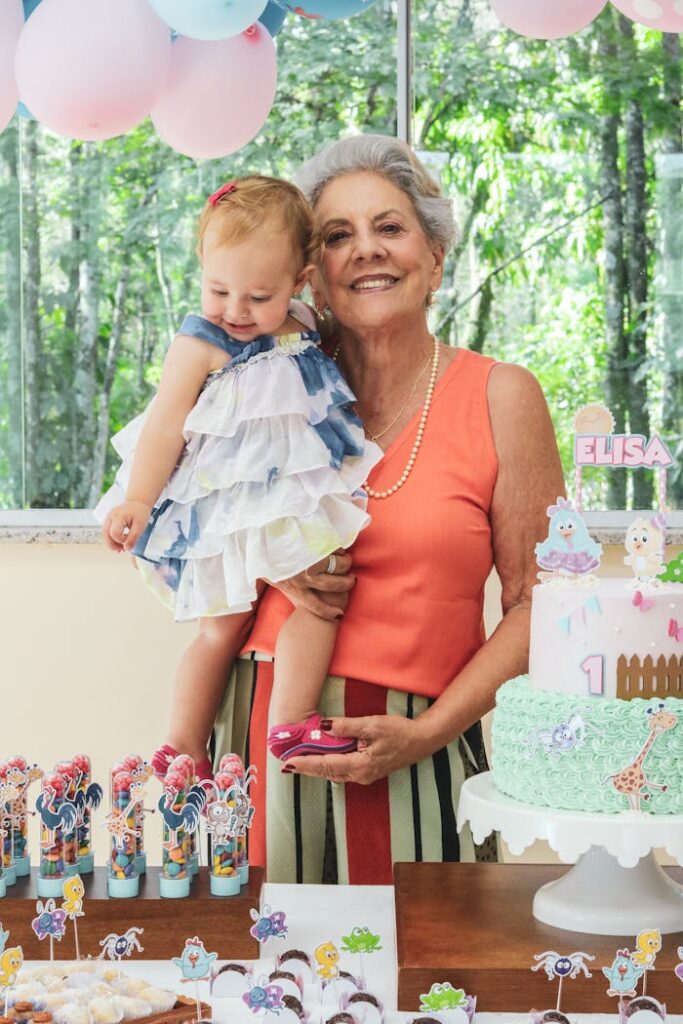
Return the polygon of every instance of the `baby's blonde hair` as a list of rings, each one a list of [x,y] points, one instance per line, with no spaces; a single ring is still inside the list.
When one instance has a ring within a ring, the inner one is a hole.
[[[289,238],[295,257],[302,259],[299,269],[317,260],[320,246],[320,240],[312,209],[301,191],[291,183],[267,176],[254,175],[236,179],[231,183],[234,187],[214,201],[208,200],[199,218],[197,251],[201,262],[204,239],[210,228],[217,243],[221,245],[239,244],[255,231],[267,227],[284,232]]]

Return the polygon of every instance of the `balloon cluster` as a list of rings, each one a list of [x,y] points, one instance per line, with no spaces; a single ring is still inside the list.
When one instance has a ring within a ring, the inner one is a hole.
[[[0,132],[7,126],[18,105],[52,131],[80,140],[102,140],[125,133],[150,114],[159,136],[180,153],[199,159],[225,156],[244,146],[261,130],[273,104],[277,78],[275,39],[289,12],[314,20],[347,17],[368,8],[376,0],[304,0],[300,4],[280,0],[23,0],[0,0]]]
[[[552,39],[568,35],[581,30],[591,23],[607,4],[608,0],[515,0],[491,0],[492,7],[504,25],[523,35],[541,39]],[[618,10],[632,20],[661,31],[677,33],[683,31],[683,4],[678,0],[610,0]]]

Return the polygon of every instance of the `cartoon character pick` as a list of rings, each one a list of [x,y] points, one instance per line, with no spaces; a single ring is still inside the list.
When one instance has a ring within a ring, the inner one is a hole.
[[[4,931],[0,922],[0,989],[4,989],[5,997],[4,1017],[8,1017],[9,990],[16,983],[18,974],[23,964],[23,951],[21,946],[7,947],[7,941],[9,937],[9,931]]]
[[[647,972],[655,969],[656,958],[662,947],[662,939],[661,932],[657,929],[650,929],[639,932],[636,938],[636,948],[631,954],[632,962],[638,967],[642,968],[643,986],[642,995],[646,995],[647,979]]]
[[[98,944],[103,948],[97,959],[107,957],[112,961],[118,961],[120,978],[121,959],[125,956],[130,957],[134,950],[144,952],[138,937],[144,933],[144,929],[133,926],[122,934],[110,933]]]
[[[339,973],[338,962],[340,958],[339,951],[332,941],[328,941],[318,945],[314,951],[314,958],[317,963],[316,972],[321,978],[328,980],[338,977]]]
[[[626,531],[625,546],[627,554],[624,558],[624,563],[632,568],[637,584],[650,584],[665,568],[663,560],[664,540],[666,525],[664,514],[659,511],[648,518],[639,517],[630,524]]]
[[[603,973],[610,983],[607,992],[608,997],[617,996],[621,999],[626,996],[632,997],[636,995],[636,984],[644,972],[644,968],[634,963],[628,950],[624,949],[617,951],[615,958],[611,966],[602,968]]]
[[[256,1014],[265,1010],[264,1021],[272,1014],[277,1015],[284,1005],[282,1001],[283,995],[283,988],[276,984],[258,984],[252,986],[242,997],[243,1002]]]
[[[539,580],[546,581],[559,578],[575,579],[590,573],[599,566],[602,553],[602,546],[591,538],[583,518],[575,508],[572,502],[559,496],[556,503],[547,508],[547,514],[550,520],[548,538],[535,546],[537,564],[543,571],[538,574]]]
[[[211,967],[218,955],[216,952],[207,953],[202,940],[195,936],[187,939],[181,957],[172,959],[172,963],[181,971],[183,982],[194,982],[197,1016],[197,1020],[201,1021],[202,1016],[201,1009],[201,1001],[199,991],[199,981],[210,977]]]
[[[560,1013],[563,982],[565,978],[574,979],[582,972],[587,978],[593,977],[586,965],[585,960],[592,961],[596,958],[592,955],[577,951],[568,955],[564,955],[552,950],[533,955],[537,963],[531,967],[532,972],[544,969],[549,981],[559,980],[557,1002],[555,1012]]]
[[[437,1012],[445,1010],[464,1009],[468,1001],[466,994],[463,989],[454,989],[450,983],[433,983],[428,994],[420,994],[420,1012]]]
[[[681,962],[674,968],[674,972],[677,978],[683,983],[683,946],[679,946],[677,952],[678,957]]]
[[[250,929],[250,935],[263,945],[271,938],[286,938],[288,930],[285,913],[281,911],[271,912],[270,906],[264,906],[262,915],[255,909],[250,909],[250,916],[256,922]]]
[[[51,898],[44,902],[39,899],[36,903],[36,916],[31,922],[33,930],[40,942],[49,937],[50,943],[50,960],[54,961],[54,938],[61,942],[66,930],[66,914],[64,910],[56,908],[55,900]]]
[[[363,954],[368,954],[382,950],[380,943],[380,936],[372,934],[368,927],[360,927],[358,926],[353,928],[349,935],[342,936],[342,952],[358,955],[360,959],[360,973],[365,985],[365,979],[363,959]]]

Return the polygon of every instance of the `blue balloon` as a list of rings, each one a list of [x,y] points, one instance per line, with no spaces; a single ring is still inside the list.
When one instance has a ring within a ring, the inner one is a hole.
[[[35,117],[22,101],[19,101],[16,109],[16,113],[27,120],[35,120]]]
[[[274,39],[282,28],[287,15],[286,10],[273,0],[269,1],[259,20],[267,29]]]
[[[280,6],[287,11],[312,20],[334,20],[349,17],[369,9],[377,0],[273,0]]]
[[[267,0],[240,0],[236,3],[226,3],[226,0],[147,0],[159,18],[180,34],[191,38],[208,41],[222,40],[239,34],[247,29],[259,19],[267,4]]]
[[[26,21],[42,0],[23,0],[24,16]]]

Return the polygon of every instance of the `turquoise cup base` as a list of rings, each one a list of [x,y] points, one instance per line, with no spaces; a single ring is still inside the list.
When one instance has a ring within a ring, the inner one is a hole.
[[[107,881],[107,888],[109,897],[113,898],[124,899],[137,897],[139,892],[139,877],[135,875],[129,878],[120,879],[112,876],[108,876]]]
[[[190,877],[180,878],[166,878],[161,874],[159,878],[160,894],[161,897],[171,899],[188,897],[190,893]]]
[[[228,876],[217,876],[212,874],[210,877],[210,891],[213,896],[226,897],[239,895],[241,886],[239,873]]]

